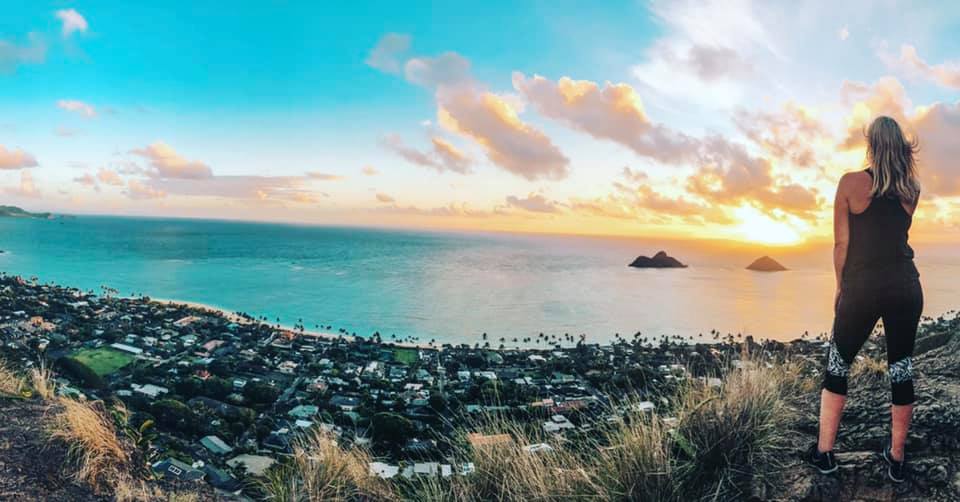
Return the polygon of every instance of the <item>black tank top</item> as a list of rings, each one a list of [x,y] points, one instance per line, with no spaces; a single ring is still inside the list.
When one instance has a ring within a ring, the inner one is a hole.
[[[912,222],[912,217],[902,205],[900,199],[895,196],[874,196],[867,209],[858,214],[849,212],[849,245],[843,272],[843,279],[858,279],[867,280],[889,278],[891,276],[918,275],[913,263],[914,253],[908,242],[908,232]],[[872,177],[872,172],[868,168],[866,172]]]

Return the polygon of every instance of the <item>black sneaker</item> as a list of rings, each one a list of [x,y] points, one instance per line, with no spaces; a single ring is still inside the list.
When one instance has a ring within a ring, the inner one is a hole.
[[[805,460],[816,468],[823,474],[829,474],[837,471],[838,465],[832,451],[823,453],[819,451],[816,443],[814,443],[808,450],[805,455]]]
[[[888,464],[888,476],[894,483],[902,483],[905,479],[905,473],[906,469],[905,460],[899,461],[894,460],[891,453],[890,445],[887,445],[883,450],[882,454],[884,459]]]

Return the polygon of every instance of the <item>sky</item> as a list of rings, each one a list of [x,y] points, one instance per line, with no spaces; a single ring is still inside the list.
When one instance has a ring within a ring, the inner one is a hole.
[[[202,2],[13,1],[4,2],[0,25],[0,201],[30,209],[68,213],[239,219],[321,224],[718,239],[796,246],[830,239],[834,189],[842,173],[864,168],[863,129],[877,115],[891,115],[921,141],[920,173],[924,199],[914,221],[915,239],[954,240],[960,197],[960,100],[960,8],[940,2],[859,1],[845,2],[609,2],[353,2],[333,4],[304,1]]]

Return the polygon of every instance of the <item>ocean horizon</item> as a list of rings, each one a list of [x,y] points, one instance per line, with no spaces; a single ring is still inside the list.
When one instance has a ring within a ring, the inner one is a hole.
[[[828,332],[832,321],[833,275],[829,245],[800,248],[768,248],[673,240],[555,235],[427,231],[231,221],[107,216],[78,216],[51,220],[8,218],[0,221],[0,271],[100,293],[102,285],[116,289],[121,296],[143,296],[210,305],[231,312],[242,312],[287,326],[302,324],[308,329],[322,330],[327,327],[366,337],[378,331],[384,339],[457,344],[490,342],[493,347],[536,347],[540,332],[556,341],[585,338],[587,342],[604,343],[639,332],[649,339],[672,336],[711,342],[715,332],[784,341]],[[957,307],[949,303],[952,283],[960,276],[960,260],[953,258],[954,244],[915,245],[926,296],[925,316],[938,316]],[[684,269],[638,269],[626,267],[638,255],[652,255],[662,249],[690,266]],[[767,253],[790,269],[784,272],[767,273],[745,270],[746,264]]]

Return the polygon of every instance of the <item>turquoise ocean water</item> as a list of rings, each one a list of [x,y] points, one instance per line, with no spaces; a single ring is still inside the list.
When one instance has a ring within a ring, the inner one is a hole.
[[[493,345],[539,334],[586,334],[589,341],[605,342],[620,334],[696,336],[714,330],[785,340],[830,330],[833,283],[829,248],[773,255],[792,270],[775,274],[753,273],[742,268],[765,250],[708,250],[703,244],[629,239],[387,230],[194,220],[80,216],[58,220],[0,219],[0,271],[95,291],[103,284],[118,289],[123,296],[136,294],[204,303],[294,324],[301,318],[309,329],[320,323],[366,336],[373,332],[441,343],[477,342],[484,331]],[[918,263],[924,281],[927,315],[938,315],[958,306],[960,259],[954,246],[917,247]],[[675,270],[641,270],[625,267],[638,254],[650,255],[662,248],[691,266]]]

